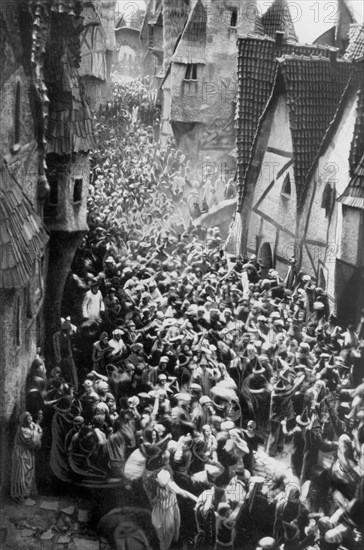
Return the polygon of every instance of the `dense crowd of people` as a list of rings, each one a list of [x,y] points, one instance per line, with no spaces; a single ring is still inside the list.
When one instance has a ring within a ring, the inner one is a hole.
[[[363,544],[364,404],[364,350],[363,327],[339,326],[325,293],[308,274],[297,270],[295,258],[290,259],[285,279],[255,256],[244,258],[226,253],[219,229],[166,224],[181,190],[170,181],[188,178],[187,161],[171,142],[164,150],[155,141],[154,128],[131,120],[122,108],[126,100],[121,96],[119,113],[129,129],[100,144],[95,157],[95,178],[89,199],[91,232],[78,255],[64,291],[62,327],[53,337],[54,363],[46,366],[39,349],[26,381],[26,412],[22,415],[14,444],[11,496],[20,503],[33,493],[36,453],[41,445],[56,479],[94,489],[118,488],[128,502],[135,502],[149,514],[149,522],[139,519],[132,548],[190,548],[196,550],[282,549],[359,550]],[[99,522],[99,530],[113,548],[125,548],[118,541],[128,530],[118,529],[122,512],[111,511]],[[103,112],[99,130],[106,126],[108,114]]]
[[[193,535],[193,549],[277,547],[324,548],[359,548],[362,542],[364,392],[363,377],[364,344],[350,324],[344,331],[329,310],[327,294],[313,283],[309,275],[296,271],[293,258],[284,280],[253,256],[246,260],[224,254],[218,228],[204,231],[198,228],[182,234],[178,240],[167,235],[156,247],[152,235],[120,252],[111,246],[101,260],[101,269],[86,262],[85,272],[79,276],[88,287],[72,305],[72,310],[54,337],[55,366],[47,374],[40,356],[35,359],[27,382],[27,410],[50,441],[50,466],[59,480],[90,485],[119,483],[146,495],[161,550],[167,550],[177,540],[184,542]]]

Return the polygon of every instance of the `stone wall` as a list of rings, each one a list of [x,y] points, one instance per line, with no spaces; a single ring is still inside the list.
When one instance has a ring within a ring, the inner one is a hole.
[[[24,409],[24,385],[27,373],[41,339],[41,310],[44,297],[44,276],[46,269],[46,257],[41,263],[35,263],[33,274],[26,287],[16,289],[0,289],[0,310],[1,314],[0,327],[0,455],[0,495],[7,490],[10,479],[12,443],[19,415]],[[30,105],[32,99],[30,81],[22,66],[15,56],[9,39],[5,38],[6,45],[0,53],[1,62],[6,58],[5,62],[8,70],[1,75],[5,79],[0,89],[0,158],[6,160],[9,170],[19,183],[24,194],[31,202],[35,211],[41,212],[41,204],[38,200],[39,153],[36,140],[34,119]],[[19,134],[16,141],[15,133]],[[15,131],[16,123],[19,127]]]

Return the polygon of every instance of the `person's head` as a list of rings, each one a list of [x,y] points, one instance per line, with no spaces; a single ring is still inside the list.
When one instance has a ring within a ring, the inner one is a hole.
[[[100,335],[100,342],[106,345],[107,343],[108,345],[108,336],[107,332],[102,332]]]
[[[93,384],[91,380],[85,380],[84,384],[83,382],[84,392],[85,390],[86,395],[90,395],[93,391]]]
[[[247,424],[247,431],[249,434],[253,434],[255,432],[256,428],[256,422],[253,420],[249,420]]]
[[[256,356],[256,349],[254,345],[252,344],[248,344],[246,349],[248,358],[250,359],[254,359]]]
[[[57,366],[51,370],[51,374],[53,378],[60,378],[62,373],[61,368]]]
[[[169,360],[168,357],[164,356],[163,355],[160,359],[159,364],[159,368],[164,371],[165,370],[166,370]]]
[[[91,290],[93,294],[97,294],[99,290],[99,283],[96,281],[95,281],[91,283]]]
[[[109,391],[109,387],[107,383],[108,382],[100,381],[98,385],[98,392],[101,396],[105,396]]]
[[[32,416],[29,411],[25,411],[20,417],[20,424],[25,427],[29,427],[31,424],[33,420]]]
[[[166,384],[167,380],[167,376],[164,374],[160,374],[158,377],[158,381],[160,385],[164,387]]]
[[[206,438],[210,436],[212,432],[211,433],[211,428],[209,424],[205,424],[202,428],[202,432],[203,434]]]
[[[120,341],[123,333],[124,332],[120,329],[116,329],[112,332],[113,338],[114,340],[119,341]]]

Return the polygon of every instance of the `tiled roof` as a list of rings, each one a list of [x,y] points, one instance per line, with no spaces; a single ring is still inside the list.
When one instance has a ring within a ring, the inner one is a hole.
[[[283,78],[289,114],[289,122],[292,136],[295,180],[298,202],[298,207],[302,200],[306,181],[306,177],[329,125],[335,114],[341,98],[352,73],[352,62],[341,60],[335,61],[322,57],[293,56],[285,56],[278,60],[280,72]]]
[[[255,21],[254,34],[263,36],[266,34],[265,31],[261,18],[257,14]]]
[[[51,100],[47,133],[48,147],[47,152],[61,155],[70,154],[74,152],[86,152],[90,150],[93,144],[92,122],[89,108],[85,100],[78,73],[75,67],[70,53],[67,47],[62,51],[56,47],[51,51],[47,64],[47,83]]]
[[[173,55],[172,60],[173,62],[186,64],[193,63],[205,63],[206,26],[207,20],[207,16],[205,8],[201,0],[198,1],[190,14],[176,49]]]
[[[360,61],[364,59],[364,24],[351,25],[349,33],[349,44],[345,53],[345,58],[350,59],[354,61]]]
[[[344,205],[364,210],[364,154],[363,154],[359,163],[356,168],[355,172],[349,184],[342,195],[337,200]]]
[[[16,289],[26,286],[32,275],[35,260],[43,255],[45,247],[49,237],[41,219],[34,210],[30,201],[23,192],[19,184],[9,171],[7,165],[3,162],[0,168],[0,289]]]
[[[361,160],[364,153],[364,68],[358,66],[357,69],[356,74],[359,84],[357,99],[356,116],[353,137],[351,144],[349,159],[349,163],[352,176],[356,168]]]
[[[297,37],[291,16],[288,3],[284,0],[275,0],[265,13],[262,15],[261,20],[266,34],[274,39],[278,30],[284,32],[284,38],[287,40],[297,41]]]
[[[268,37],[250,36],[239,36],[238,43],[238,96],[236,112],[237,144],[237,161],[239,188],[239,207],[241,203],[244,177],[249,161],[252,147],[259,120],[263,113],[271,94],[277,66],[277,56],[294,53],[299,54],[329,56],[329,50],[320,46],[308,46],[284,42],[281,46],[277,45],[273,39]]]

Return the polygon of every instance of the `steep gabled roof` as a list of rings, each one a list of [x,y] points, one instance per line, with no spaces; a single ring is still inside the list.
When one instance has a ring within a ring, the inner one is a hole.
[[[35,211],[30,201],[23,192],[18,182],[11,174],[6,164],[2,162],[0,168],[0,289],[14,289],[21,288],[27,285],[33,273],[34,261],[42,256],[49,237],[41,219]]]
[[[322,34],[316,39],[315,39],[313,43],[319,45],[335,47],[336,45],[336,26],[333,26]]]
[[[83,90],[77,70],[73,62],[69,49],[65,47],[64,52],[56,47],[52,50],[52,54],[48,60],[47,83],[51,100],[47,133],[48,148],[46,152],[61,155],[70,154],[74,152],[87,152],[92,148],[93,142],[92,120],[90,111],[85,99]]]
[[[361,160],[364,153],[364,69],[363,64],[356,65],[356,74],[355,72],[356,79],[359,83],[359,87],[357,95],[356,120],[355,121],[353,137],[351,144],[349,159],[350,171],[351,175],[353,175],[356,168]]]
[[[263,113],[272,92],[277,66],[277,57],[287,54],[295,53],[299,55],[318,55],[329,56],[329,50],[321,46],[308,46],[295,43],[276,43],[272,38],[248,35],[239,37],[238,42],[238,96],[236,112],[237,144],[237,156],[238,178],[241,185],[248,165],[259,120]],[[239,185],[239,208],[241,205],[243,186]]]
[[[353,71],[352,62],[341,60],[334,61],[323,57],[312,57],[291,55],[280,58],[277,76],[281,76],[286,94],[290,128],[292,137],[295,181],[298,201],[298,206],[300,206],[304,193],[307,175],[328,127],[336,112],[342,96]]]
[[[196,4],[190,13],[186,24],[172,58],[173,62],[186,64],[193,63],[205,63],[206,28],[207,18],[206,10],[201,0],[198,0]]]
[[[275,38],[277,30],[278,31],[284,32],[284,39],[288,40],[297,41],[298,39],[294,27],[288,4],[286,0],[275,0],[265,13],[262,15],[261,19],[266,35]]]
[[[344,205],[364,210],[364,154],[363,154],[360,161],[355,170],[355,172],[349,184],[342,195],[336,200]]]

